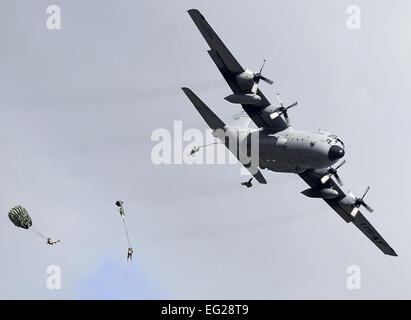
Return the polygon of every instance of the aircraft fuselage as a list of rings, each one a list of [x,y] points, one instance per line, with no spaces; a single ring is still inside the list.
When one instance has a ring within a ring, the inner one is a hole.
[[[232,138],[238,137],[239,149],[243,154],[247,154],[248,157],[258,154],[259,167],[263,169],[279,172],[300,173],[307,169],[323,169],[328,168],[344,156],[345,152],[343,143],[336,135],[320,131],[315,132],[294,130],[291,126],[287,129],[273,134],[266,130],[255,130],[244,132],[240,129],[231,128],[227,128],[226,134]],[[258,151],[255,146],[258,140]]]

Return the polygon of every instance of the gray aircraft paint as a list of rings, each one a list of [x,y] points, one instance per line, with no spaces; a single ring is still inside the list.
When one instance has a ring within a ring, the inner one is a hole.
[[[202,1],[56,1],[62,8],[62,31],[49,31],[46,27],[46,9],[52,2],[12,0],[0,2],[2,50],[0,81],[2,168],[1,239],[0,292],[1,298],[131,298],[152,297],[191,298],[359,298],[409,298],[411,260],[408,253],[411,217],[403,201],[409,197],[410,172],[406,168],[411,159],[408,143],[411,98],[408,94],[411,70],[411,6],[410,1],[355,1],[363,10],[362,30],[352,31],[346,28],[348,2],[341,1],[228,1],[209,3]],[[193,6],[201,9],[242,63],[255,71],[266,57],[265,74],[276,81],[273,86],[260,85],[271,102],[279,89],[284,100],[298,101],[300,105],[290,113],[293,127],[300,129],[321,129],[336,133],[345,143],[347,164],[341,170],[345,184],[359,196],[367,184],[373,187],[368,196],[375,209],[371,219],[401,255],[395,259],[389,259],[375,250],[358,230],[341,222],[322,201],[309,200],[297,192],[308,188],[296,175],[266,172],[269,185],[247,189],[239,186],[239,166],[157,166],[152,164],[150,135],[155,128],[172,128],[172,119],[183,120],[184,128],[206,128],[205,124],[180,90],[180,86],[188,84],[226,121],[239,109],[222,99],[231,92],[205,51],[207,46],[185,11]],[[7,213],[16,202],[26,207],[39,226],[64,240],[61,246],[49,247],[34,235],[18,229],[8,220]],[[121,237],[122,226],[112,202],[118,198],[127,201],[128,225],[133,231],[134,264],[124,264],[124,241]],[[52,264],[61,265],[63,289],[50,291],[45,287],[46,267]],[[360,265],[363,280],[361,290],[347,290],[347,265]],[[250,23],[257,15],[258,23]]]

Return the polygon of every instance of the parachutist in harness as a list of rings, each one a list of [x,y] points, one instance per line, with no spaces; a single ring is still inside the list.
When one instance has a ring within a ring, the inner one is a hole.
[[[120,206],[120,211],[119,209],[120,214],[123,219],[125,218],[125,215],[123,207],[122,208],[123,202],[121,201],[116,201],[115,205],[116,204],[119,208]]]
[[[132,249],[129,237],[126,223],[125,214],[123,206],[123,201],[119,201],[121,200],[115,202],[115,203],[120,209],[119,211],[122,218],[123,223],[127,239],[128,244],[127,261],[132,260],[133,249]]]
[[[247,186],[245,187],[249,188],[253,186],[251,182],[253,179],[252,177],[251,179],[250,179],[247,181],[241,183],[242,186]]]
[[[128,248],[127,261],[130,261],[128,260],[132,261],[133,248],[132,250],[132,248]]]
[[[201,148],[203,148],[213,145],[218,144],[222,144],[222,142],[215,142],[207,144],[201,146],[197,145],[194,146],[190,152],[189,156],[193,156],[198,152],[199,152]]]
[[[194,156],[194,154],[198,152],[200,150],[200,146],[199,145],[195,145],[197,146],[194,146],[192,150],[190,152],[190,156]]]
[[[50,238],[47,238],[47,244],[52,245],[53,245],[60,242],[60,240],[54,241]]]

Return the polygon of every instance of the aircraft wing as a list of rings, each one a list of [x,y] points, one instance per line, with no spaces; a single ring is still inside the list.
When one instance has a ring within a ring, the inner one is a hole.
[[[225,131],[226,127],[225,123],[210,109],[208,107],[197,95],[188,88],[181,88],[185,94],[195,107],[202,117],[214,132],[217,130]],[[237,149],[235,153],[229,147],[228,141],[223,137],[216,136],[224,142],[226,146],[240,162],[253,176],[259,183],[265,184],[267,183],[264,177],[257,167],[253,166],[252,162],[248,158],[244,156]]]
[[[339,193],[339,197],[332,199],[324,199],[324,201],[348,223],[351,222],[363,233],[386,255],[397,256],[396,252],[395,252],[366,218],[362,214],[360,211],[353,218],[351,215],[352,207],[341,203],[338,200],[346,196],[346,195],[336,183],[334,180],[330,179],[324,184],[322,184],[320,176],[311,171],[306,171],[298,175],[312,188],[322,187],[323,188],[331,188],[331,187]]]
[[[237,80],[236,76],[244,71],[244,69],[238,62],[208,23],[201,13],[196,9],[192,9],[187,11],[211,49],[208,52],[214,62],[218,68],[234,94],[243,94],[250,93],[252,85],[252,83],[244,83]],[[270,105],[270,103],[260,90],[258,89],[257,93],[261,98],[259,105],[251,105],[243,104],[242,106],[244,110],[258,127],[266,127],[276,132],[284,130],[287,126],[286,122],[280,117],[274,119],[270,119],[269,115],[261,110]]]

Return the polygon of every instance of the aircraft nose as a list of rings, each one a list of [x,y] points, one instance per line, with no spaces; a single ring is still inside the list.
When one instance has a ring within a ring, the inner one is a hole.
[[[344,149],[339,146],[335,145],[334,145],[329,148],[328,156],[329,160],[333,161],[342,158],[345,154],[345,153]]]

